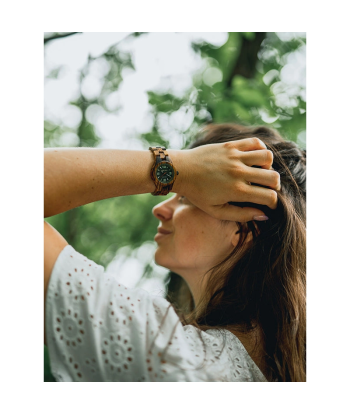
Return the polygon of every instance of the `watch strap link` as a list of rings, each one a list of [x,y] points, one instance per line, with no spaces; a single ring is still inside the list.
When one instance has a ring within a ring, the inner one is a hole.
[[[148,148],[153,152],[154,156],[155,159],[151,169],[151,177],[153,181],[155,184],[156,188],[154,192],[152,192],[152,195],[167,195],[172,189],[174,182],[170,184],[166,185],[167,184],[163,184],[156,179],[155,174],[155,167],[160,163],[163,161],[166,161],[172,164],[172,162],[169,156],[166,148],[161,146],[156,146]]]

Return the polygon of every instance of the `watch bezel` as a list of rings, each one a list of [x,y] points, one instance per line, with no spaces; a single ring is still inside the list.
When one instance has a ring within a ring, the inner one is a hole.
[[[175,182],[177,173],[176,170],[171,162],[167,161],[163,161],[161,162],[156,164],[155,168],[154,169],[154,176],[158,183],[159,183],[163,186],[168,186],[173,183]],[[168,182],[164,183],[159,180],[158,179],[156,174],[159,167],[164,164],[168,164],[167,165],[171,166],[171,167],[173,171],[173,175],[174,175],[172,180]]]

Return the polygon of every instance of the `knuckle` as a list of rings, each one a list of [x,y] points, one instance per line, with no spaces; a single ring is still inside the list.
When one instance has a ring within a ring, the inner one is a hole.
[[[245,184],[241,182],[237,183],[235,185],[234,193],[235,192],[240,195],[245,195],[247,192],[247,188]]]
[[[272,206],[276,204],[277,202],[277,193],[275,191],[271,190],[270,193],[269,197],[270,201],[270,205]]]
[[[230,149],[229,154],[229,158],[235,160],[240,158],[241,154],[241,152],[236,148],[231,146]]]
[[[252,137],[252,143],[257,146],[260,145],[261,145],[260,140],[256,137]]]
[[[231,141],[226,141],[228,142],[223,143],[223,147],[226,149],[235,149],[235,143]]]
[[[272,172],[273,174],[273,183],[274,187],[278,187],[280,183],[280,174],[277,172]]]
[[[278,172],[272,171],[268,173],[270,173],[269,180],[269,186],[275,187],[279,187],[278,186],[280,182],[280,176]]]
[[[253,136],[252,141],[255,146],[260,146],[261,148],[265,148],[266,150],[266,145],[258,138],[256,137],[254,137]]]
[[[266,162],[272,164],[274,158],[273,153],[271,150],[266,150]]]
[[[235,164],[233,168],[233,172],[235,177],[239,177],[240,178],[244,176],[245,174],[245,169],[243,165],[239,164]]]

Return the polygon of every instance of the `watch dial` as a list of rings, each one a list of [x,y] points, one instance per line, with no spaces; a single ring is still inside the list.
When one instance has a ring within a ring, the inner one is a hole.
[[[156,176],[158,180],[162,183],[167,184],[165,183],[170,183],[174,177],[174,171],[171,165],[169,164],[162,164],[157,168],[156,172]]]

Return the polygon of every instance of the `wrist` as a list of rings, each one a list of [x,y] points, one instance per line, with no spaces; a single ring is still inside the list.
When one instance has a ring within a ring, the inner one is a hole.
[[[188,185],[189,174],[190,162],[190,157],[189,157],[191,150],[189,149],[183,150],[179,150],[167,149],[168,153],[170,157],[175,168],[179,173],[177,176],[172,189],[171,192],[186,196],[187,189]]]

